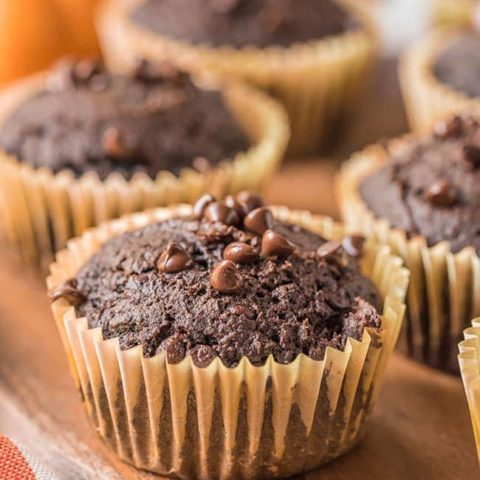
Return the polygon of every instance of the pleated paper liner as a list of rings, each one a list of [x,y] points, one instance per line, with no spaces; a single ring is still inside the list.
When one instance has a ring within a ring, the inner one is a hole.
[[[447,85],[440,82],[435,76],[433,69],[434,64],[443,48],[457,36],[458,32],[449,31],[444,29],[430,33],[426,37],[411,48],[403,57],[400,68],[400,76],[403,96],[411,128],[416,131],[426,131],[432,127],[436,120],[444,118],[452,114],[466,111],[476,115],[480,115],[480,99],[471,98]]]
[[[206,45],[194,45],[162,36],[130,21],[130,14],[143,0],[106,0],[100,10],[97,24],[103,51],[107,62],[112,69],[123,72],[130,70],[137,58],[145,58],[154,63],[166,60],[174,62],[189,70],[200,70],[209,69],[221,74],[236,77],[256,85],[280,100],[285,106],[289,115],[292,132],[289,154],[313,154],[326,144],[338,130],[340,122],[347,116],[365,84],[372,66],[376,47],[374,21],[372,17],[372,7],[356,0],[340,0],[348,9],[356,14],[363,24],[365,29],[302,44],[296,44],[288,48],[276,46],[261,49],[251,46],[238,49],[228,46],[213,48]]]
[[[480,319],[478,318],[472,321],[471,327],[465,330],[464,335],[465,340],[459,344],[460,353],[458,358],[461,372],[470,412],[479,460],[480,463]]]
[[[124,214],[179,202],[192,202],[203,193],[211,192],[220,197],[246,189],[255,191],[260,189],[263,183],[273,172],[283,157],[289,137],[288,121],[283,107],[256,89],[233,82],[222,82],[220,87],[228,104],[240,125],[244,128],[252,143],[248,151],[240,153],[233,159],[227,159],[207,172],[201,173],[191,168],[183,169],[178,177],[167,171],[160,171],[154,180],[144,174],[135,174],[129,182],[117,173],[112,173],[103,182],[95,172],[88,172],[78,179],[68,170],[55,174],[46,168],[36,169],[0,152],[0,233],[26,263],[46,268],[52,259],[55,251],[64,248],[68,239],[80,234],[87,228]],[[42,89],[45,83],[45,76],[41,75],[24,81],[5,91],[0,96],[0,123],[25,99]],[[210,87],[212,79],[203,77],[202,82]]]
[[[217,358],[206,368],[196,367],[188,357],[177,365],[168,364],[163,353],[151,358],[143,358],[141,346],[122,352],[117,339],[103,340],[101,329],[89,329],[85,318],[77,318],[73,307],[63,298],[55,302],[52,309],[66,349],[76,381],[82,393],[92,423],[103,439],[123,460],[139,468],[182,478],[218,479],[251,479],[289,476],[321,465],[350,450],[361,438],[381,384],[385,367],[399,334],[405,309],[404,300],[409,275],[399,258],[391,255],[388,247],[368,242],[362,264],[364,272],[375,282],[385,300],[381,330],[366,329],[361,342],[349,338],[344,352],[328,347],[323,361],[315,361],[302,354],[290,365],[277,364],[271,357],[262,367],[253,366],[244,358],[236,368],[227,368]],[[89,231],[80,238],[69,242],[68,248],[58,254],[48,282],[50,289],[75,275],[79,269],[110,237],[151,223],[191,212],[190,207],[181,206],[125,217]],[[274,211],[278,217],[307,227],[329,238],[341,238],[342,228],[331,220],[304,212],[292,212],[280,207]]]
[[[480,314],[480,260],[473,248],[466,248],[457,253],[452,253],[449,243],[443,242],[431,247],[427,245],[426,239],[418,235],[410,239],[404,231],[391,227],[387,220],[375,218],[361,197],[359,187],[363,179],[370,175],[383,165],[389,155],[381,146],[373,146],[355,155],[343,167],[337,179],[337,192],[343,219],[348,230],[361,232],[390,247],[394,253],[402,257],[406,266],[410,271],[410,284],[407,297],[408,311],[403,332],[399,343],[402,350],[415,359],[440,369],[454,373],[458,372],[457,347],[463,331],[473,317]],[[409,137],[392,141],[387,148],[391,154],[403,148],[410,141]]]
[[[432,12],[432,18],[434,25],[438,26],[459,27],[469,27],[472,23],[472,17],[475,4],[475,0],[430,0]]]

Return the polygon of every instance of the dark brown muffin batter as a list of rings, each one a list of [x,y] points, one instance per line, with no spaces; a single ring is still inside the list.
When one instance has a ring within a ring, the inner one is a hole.
[[[446,122],[439,122],[435,127],[435,132],[424,138],[411,141],[407,148],[389,158],[387,164],[372,176],[363,181],[360,187],[361,194],[368,207],[377,217],[389,220],[392,225],[405,231],[411,236],[418,234],[426,237],[429,245],[434,245],[442,241],[448,241],[455,253],[467,246],[473,246],[480,255],[480,126],[478,122],[470,118],[455,117]]]
[[[7,120],[0,130],[0,147],[20,160],[37,168],[46,167],[55,172],[65,169],[72,170],[77,177],[88,171],[96,171],[103,180],[112,172],[117,172],[129,179],[135,172],[145,172],[153,179],[159,171],[166,170],[178,175],[182,168],[192,167],[203,170],[248,149],[248,140],[231,115],[218,91],[208,91],[197,88],[188,75],[166,65],[155,71],[146,64],[141,64],[133,78],[108,74],[99,63],[88,61],[76,62],[65,59],[51,74],[47,83],[48,88],[22,104]]]
[[[434,64],[434,72],[439,81],[468,96],[473,97],[480,97],[480,34],[470,33],[465,33],[458,36],[446,46]]]
[[[186,41],[214,46],[229,45],[237,47],[252,45],[263,47],[274,45],[288,46],[293,44],[340,34],[352,28],[356,28],[356,21],[334,0],[146,0],[132,15],[133,21],[142,26],[164,35]]]
[[[198,366],[205,366],[218,355],[226,366],[235,366],[244,355],[255,365],[262,364],[271,353],[278,362],[290,363],[302,352],[314,359],[322,359],[327,346],[343,349],[348,336],[360,340],[365,327],[380,328],[379,297],[373,284],[361,274],[356,258],[361,254],[362,238],[348,237],[342,242],[327,242],[317,235],[300,227],[275,221],[267,208],[256,208],[260,204],[257,198],[240,194],[235,201],[231,196],[226,202],[217,202],[207,196],[196,205],[197,218],[175,219],[155,224],[110,240],[85,266],[72,281],[65,283],[52,293],[53,298],[66,297],[77,306],[79,313],[87,317],[90,327],[101,327],[106,338],[118,337],[123,349],[143,344],[145,356],[151,356],[165,350],[170,363],[180,362],[188,353]]]

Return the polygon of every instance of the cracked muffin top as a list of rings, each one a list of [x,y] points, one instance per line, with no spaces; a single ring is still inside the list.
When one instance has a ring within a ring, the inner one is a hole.
[[[357,21],[336,0],[152,0],[147,0],[133,12],[131,18],[137,24],[157,33],[195,44],[204,44],[215,47],[225,45],[233,46],[238,48],[250,45],[265,47],[273,45],[289,46],[295,43],[300,43],[340,34],[359,27]]]
[[[254,365],[262,365],[271,354],[279,363],[290,363],[301,353],[317,360],[323,359],[327,346],[344,349],[347,338],[361,340],[365,327],[380,329],[381,321],[378,311],[381,305],[380,297],[372,282],[361,273],[358,260],[362,253],[363,237],[349,236],[340,241],[327,241],[309,230],[274,219],[270,210],[255,196],[244,192],[219,202],[209,195],[202,197],[195,206],[193,215],[161,222],[121,235],[106,242],[73,279],[66,282],[50,293],[53,298],[65,297],[76,306],[77,313],[87,317],[90,328],[101,327],[105,338],[118,338],[122,349],[142,345],[145,356],[149,357],[164,351],[170,363],[178,363],[189,354],[197,366],[206,366],[217,356],[227,367],[235,367],[244,356]]]
[[[446,121],[438,122],[434,127],[433,132],[425,137],[411,140],[401,149],[392,154],[388,154],[385,166],[364,180],[360,186],[360,194],[370,210],[379,218],[387,219],[393,227],[402,229],[410,236],[420,235],[426,237],[429,247],[445,240],[449,242],[453,251],[457,252],[468,246],[473,246],[480,255],[480,124],[473,118],[455,116]]]
[[[183,168],[190,167],[203,171],[248,149],[249,141],[233,117],[220,92],[198,88],[189,76],[168,64],[153,69],[147,62],[140,62],[132,77],[111,74],[98,62],[91,60],[76,61],[64,58],[50,73],[44,89],[22,103],[0,127],[0,148],[18,159],[37,168],[46,167],[56,173],[65,169],[73,172],[77,178],[86,172],[95,171],[102,180],[115,171],[129,180],[136,172],[144,172],[153,179],[162,170],[178,175]]]

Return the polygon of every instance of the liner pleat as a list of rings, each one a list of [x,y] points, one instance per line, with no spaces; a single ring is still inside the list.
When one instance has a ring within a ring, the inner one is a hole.
[[[336,182],[337,192],[343,219],[348,230],[361,232],[390,247],[394,253],[402,257],[410,273],[410,283],[407,298],[408,310],[402,334],[399,342],[401,350],[417,360],[446,371],[458,372],[457,346],[464,330],[472,318],[480,314],[480,260],[472,246],[454,254],[446,241],[429,247],[424,237],[418,236],[409,238],[406,232],[392,227],[386,219],[377,219],[360,196],[359,187],[363,180],[383,166],[388,156],[403,149],[410,141],[410,137],[401,139],[392,141],[389,145],[389,155],[381,146],[373,146],[357,154],[343,166]]]
[[[408,50],[401,61],[400,72],[401,86],[408,117],[411,128],[416,131],[428,131],[438,120],[460,112],[468,112],[480,116],[480,99],[471,98],[459,91],[453,89],[449,86],[440,82],[435,76],[433,69],[435,62],[443,48],[449,44],[460,33],[444,29],[440,29],[431,33]]]
[[[105,58],[112,69],[123,72],[130,70],[138,58],[145,58],[154,63],[171,61],[189,70],[212,70],[221,75],[233,76],[249,82],[265,90],[281,101],[287,109],[292,129],[292,137],[289,150],[292,154],[315,154],[330,141],[340,122],[347,116],[365,84],[372,66],[376,48],[376,24],[372,14],[372,6],[356,0],[339,0],[345,7],[359,18],[364,29],[328,38],[287,47],[274,46],[262,49],[252,46],[236,49],[227,45],[214,48],[202,44],[196,45],[166,37],[141,27],[130,20],[130,14],[143,0],[108,0],[103,3],[98,16],[98,30]]]
[[[399,334],[405,309],[404,300],[408,282],[408,273],[399,258],[391,255],[389,248],[368,242],[362,265],[364,271],[376,284],[384,299],[384,309],[381,330],[366,329],[361,340],[348,339],[344,352],[328,347],[323,361],[315,361],[302,354],[289,365],[278,364],[271,356],[262,367],[254,366],[244,357],[236,368],[225,367],[218,358],[205,368],[196,367],[188,356],[178,364],[168,364],[164,353],[145,359],[140,346],[122,352],[117,339],[103,340],[101,329],[89,329],[86,318],[77,318],[73,307],[64,299],[56,300],[52,308],[77,385],[80,389],[93,425],[107,444],[125,461],[139,468],[181,478],[210,479],[284,477],[314,468],[345,453],[358,443],[364,433],[368,417],[378,394],[386,364]],[[107,239],[125,231],[191,212],[191,207],[179,206],[126,217],[89,231],[80,238],[70,241],[67,249],[59,253],[48,280],[50,288],[73,276]],[[309,228],[328,238],[340,238],[344,229],[330,220],[303,212],[291,212],[283,207],[273,211],[277,217]]]
[[[26,263],[37,265],[45,269],[52,259],[55,252],[65,247],[67,240],[82,233],[85,229],[125,214],[179,202],[194,202],[202,193],[210,192],[220,197],[245,189],[259,190],[281,160],[285,151],[289,135],[288,121],[284,110],[279,104],[262,93],[250,87],[230,82],[220,84],[225,99],[238,121],[251,139],[252,145],[246,152],[240,153],[233,159],[223,161],[209,172],[200,173],[190,168],[183,169],[178,178],[169,172],[161,171],[154,180],[142,173],[136,174],[128,181],[116,172],[111,174],[102,182],[95,172],[89,172],[76,179],[70,170],[54,174],[48,168],[35,169],[0,151],[0,235]],[[45,74],[25,80],[0,94],[0,124],[25,99],[42,89],[45,83]],[[210,78],[201,80],[208,86],[216,83]]]
[[[480,463],[480,319],[478,318],[472,321],[471,327],[465,330],[464,335],[465,340],[459,344],[459,349],[460,353],[458,357],[461,372],[470,412],[479,461]]]
[[[472,25],[472,18],[476,0],[431,0],[432,16],[434,24],[438,26],[461,27],[466,27]]]

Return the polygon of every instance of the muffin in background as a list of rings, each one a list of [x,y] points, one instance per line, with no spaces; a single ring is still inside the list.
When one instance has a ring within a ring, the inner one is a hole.
[[[431,128],[436,120],[444,118],[448,115],[463,112],[468,112],[478,116],[480,109],[480,84],[478,80],[480,73],[480,33],[471,30],[459,31],[451,31],[443,29],[432,32],[410,49],[403,57],[400,68],[401,85],[407,112],[412,129],[419,131],[425,131]]]
[[[458,27],[467,27],[472,25],[472,15],[476,4],[476,0],[430,0],[432,11],[432,20],[435,26]]]
[[[477,451],[480,464],[480,319],[477,318],[471,322],[471,327],[465,330],[464,335],[464,340],[459,345],[459,364],[465,390],[472,422]]]
[[[417,360],[448,372],[458,372],[457,347],[463,331],[472,319],[480,314],[480,204],[480,125],[473,117],[452,117],[445,121],[437,122],[433,131],[422,136],[413,135],[369,148],[355,155],[343,167],[337,180],[338,198],[346,228],[361,232],[389,246],[394,252],[402,257],[411,273],[411,280],[408,295],[408,314],[401,342],[402,350]]]
[[[189,70],[210,70],[247,81],[265,90],[283,103],[289,115],[292,131],[292,137],[289,150],[292,154],[314,154],[338,137],[338,132],[365,84],[373,61],[376,43],[372,7],[362,2],[347,0],[301,0],[244,0],[172,1],[140,0],[117,2],[105,1],[99,13],[99,35],[106,60],[112,69],[123,72],[130,69],[133,61],[138,57],[146,58],[153,63],[172,61]]]
[[[68,239],[101,222],[128,213],[180,201],[195,201],[203,192],[210,191],[221,197],[248,188],[258,190],[282,158],[288,139],[288,123],[283,108],[274,101],[252,88],[231,82],[218,82],[210,77],[195,79],[168,64],[154,68],[142,61],[130,77],[111,74],[98,62],[91,60],[77,61],[66,59],[49,72],[27,79],[2,92],[0,96],[0,229],[8,244],[14,246],[24,260],[45,267],[52,258],[55,251],[64,247]]]
[[[74,372],[93,423],[106,443],[124,460],[142,469],[188,478],[262,478],[285,477],[315,468],[350,450],[362,437],[382,380],[383,372],[401,327],[408,276],[399,258],[392,256],[387,247],[379,247],[356,236],[344,237],[342,227],[329,219],[283,208],[267,209],[258,198],[244,193],[217,203],[212,196],[204,196],[194,207],[180,206],[129,216],[94,229],[72,242],[52,266],[48,285],[54,301],[52,308]]]

